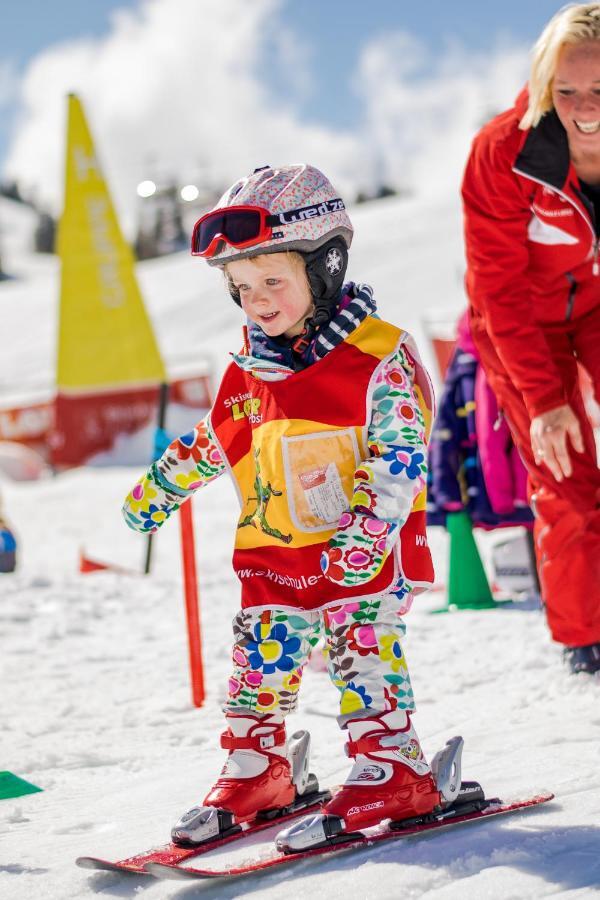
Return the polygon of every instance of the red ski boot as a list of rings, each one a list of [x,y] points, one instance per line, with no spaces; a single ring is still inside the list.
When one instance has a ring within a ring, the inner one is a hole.
[[[289,750],[290,762],[286,745],[286,732],[282,717],[278,715],[227,715],[228,730],[221,735],[221,745],[229,754],[219,778],[204,799],[202,806],[194,807],[181,817],[172,830],[172,841],[179,844],[197,844],[229,832],[237,825],[253,820],[261,813],[282,810],[293,804],[298,794],[310,794],[317,789],[316,779],[308,774],[310,736],[305,731],[292,735]]]
[[[347,755],[355,758],[355,763],[343,787],[324,808],[325,813],[343,818],[349,831],[364,828],[388,818],[397,820],[427,813],[440,803],[440,796],[422,752],[418,738],[407,713],[396,711],[372,718],[348,721],[350,740],[346,747]]]
[[[322,844],[338,835],[375,825],[386,819],[400,820],[429,813],[443,801],[424,756],[408,714],[403,711],[395,711],[368,718],[358,718],[348,722],[349,741],[346,747],[347,755],[354,757],[355,762],[343,787],[323,808],[323,814],[306,818],[278,834],[276,840],[277,847],[288,852]]]

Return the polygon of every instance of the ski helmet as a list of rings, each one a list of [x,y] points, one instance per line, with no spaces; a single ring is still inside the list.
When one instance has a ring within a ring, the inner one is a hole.
[[[326,308],[337,295],[342,285],[347,265],[347,252],[352,240],[353,228],[344,204],[325,175],[306,163],[275,168],[267,166],[256,169],[251,175],[236,182],[225,192],[211,212],[204,215],[195,225],[192,240],[192,254],[203,256],[210,265],[222,267],[229,262],[264,254],[286,251],[297,251],[303,256],[311,289],[317,308]],[[239,304],[239,296],[234,288],[230,288],[233,299]]]

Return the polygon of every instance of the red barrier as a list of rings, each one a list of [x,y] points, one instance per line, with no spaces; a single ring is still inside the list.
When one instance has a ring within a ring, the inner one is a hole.
[[[99,391],[93,394],[59,394],[51,400],[45,400],[8,408],[0,407],[0,441],[11,441],[24,444],[35,450],[47,461],[51,456],[53,463],[62,469],[82,465],[97,452],[110,450],[118,434],[130,434],[147,425],[155,416],[160,387],[157,385],[145,388],[126,388],[121,390]],[[210,374],[201,373],[175,378],[170,384],[171,402],[193,409],[206,410],[210,407]]]
[[[47,461],[49,455],[48,444],[48,436],[52,428],[54,419],[54,400],[49,401],[35,402],[12,408],[0,408],[0,441],[10,441],[23,444],[35,450]]]

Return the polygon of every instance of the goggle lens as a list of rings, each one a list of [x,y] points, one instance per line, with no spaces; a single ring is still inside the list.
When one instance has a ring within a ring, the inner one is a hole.
[[[271,214],[268,210],[258,206],[240,206],[214,210],[205,214],[195,224],[192,236],[192,255],[209,258],[215,255],[222,240],[237,249],[243,249],[273,239],[273,227],[291,225],[295,222],[342,211],[345,207],[341,198],[335,198],[279,214]]]
[[[270,237],[271,229],[265,224],[268,211],[257,208],[233,208],[229,210],[218,210],[208,214],[200,219],[195,225],[192,238],[192,255],[213,256],[221,239],[233,246],[238,248],[260,242]]]

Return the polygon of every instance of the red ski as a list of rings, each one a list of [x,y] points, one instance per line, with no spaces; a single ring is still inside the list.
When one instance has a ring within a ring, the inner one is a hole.
[[[175,866],[225,845],[272,827],[318,810],[332,796],[328,790],[310,794],[310,802],[305,804],[297,803],[292,811],[286,814],[261,818],[247,824],[234,826],[230,831],[200,845],[185,847],[170,843],[143,852],[134,856],[118,861],[112,861],[98,857],[86,856],[78,857],[75,864],[88,869],[114,871],[145,876],[150,872],[144,867],[148,864],[163,864],[169,866]]]
[[[461,824],[525,810],[549,801],[555,796],[551,793],[541,793],[527,799],[506,803],[496,799],[483,801],[483,808],[461,813],[455,810],[428,817],[428,821],[399,823],[392,823],[364,833],[356,832],[332,842],[298,852],[286,853],[275,850],[267,856],[261,854],[260,858],[250,859],[240,864],[218,869],[205,869],[188,867],[175,863],[148,862],[145,867],[147,872],[155,877],[186,880],[236,877],[250,874],[314,857],[349,851],[372,846],[381,842],[423,835]]]

